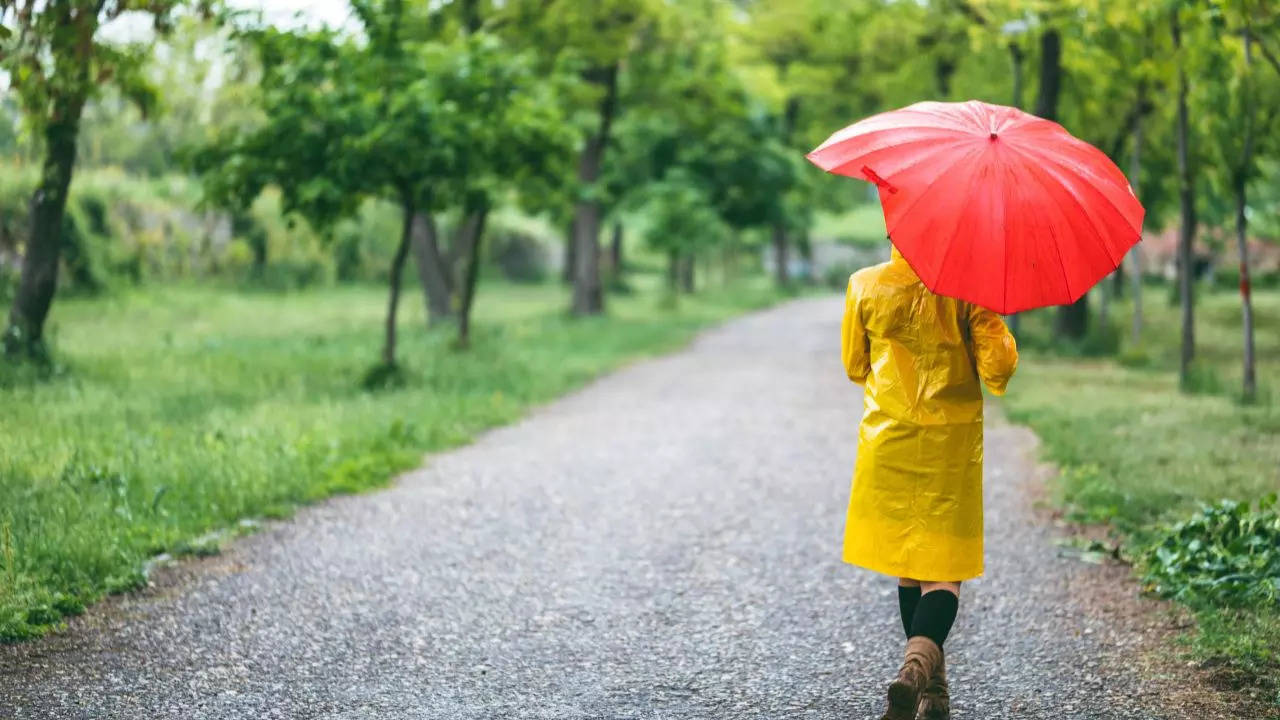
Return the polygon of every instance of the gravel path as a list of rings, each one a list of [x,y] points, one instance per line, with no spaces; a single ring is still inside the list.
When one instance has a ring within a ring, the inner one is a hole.
[[[59,637],[0,650],[0,718],[876,718],[903,642],[892,581],[840,563],[839,550],[860,405],[858,390],[843,379],[836,353],[840,302],[827,298],[794,302],[708,332],[683,353],[629,367],[456,451],[440,455],[384,492],[330,501],[236,544],[220,557],[188,565],[153,592],[106,603]],[[956,718],[1180,718],[1145,704],[1135,676],[1114,671],[1117,652],[1135,639],[1116,636],[1069,586],[1092,568],[1060,557],[1031,506],[1033,436],[992,422],[987,439],[987,578],[965,585],[960,620],[948,644]]]

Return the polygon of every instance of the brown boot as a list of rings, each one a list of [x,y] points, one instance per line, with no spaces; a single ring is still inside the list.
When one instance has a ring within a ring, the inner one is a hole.
[[[950,720],[949,695],[949,688],[945,672],[945,657],[940,653],[938,662],[934,671],[930,676],[925,689],[921,695],[916,720]]]
[[[896,679],[888,687],[888,708],[880,720],[915,720],[919,700],[936,668],[941,662],[941,650],[931,639],[921,636],[916,636],[909,639],[903,664]]]

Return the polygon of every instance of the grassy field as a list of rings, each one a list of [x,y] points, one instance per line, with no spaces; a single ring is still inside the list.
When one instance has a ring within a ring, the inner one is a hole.
[[[574,321],[565,315],[566,291],[558,286],[485,285],[478,298],[472,351],[453,351],[451,331],[426,331],[420,296],[409,290],[403,303],[401,360],[409,375],[405,387],[373,393],[360,390],[361,376],[377,357],[386,292],[380,287],[338,287],[287,294],[234,293],[207,287],[156,287],[101,299],[61,301],[51,317],[56,355],[66,368],[50,382],[9,382],[0,394],[0,597],[0,639],[12,641],[44,632],[103,594],[139,587],[147,561],[159,553],[203,553],[217,550],[209,534],[249,518],[285,516],[301,503],[385,484],[397,471],[416,465],[423,453],[464,443],[482,429],[510,421],[530,408],[629,360],[677,347],[701,327],[777,299],[765,281],[744,281],[732,289],[711,288],[670,308],[648,277],[634,280],[646,291],[612,299],[607,318]]]
[[[1254,502],[1280,489],[1280,404],[1274,394],[1280,387],[1280,292],[1271,291],[1255,295],[1261,402],[1244,407],[1239,401],[1241,346],[1239,297],[1232,293],[1202,294],[1197,317],[1197,376],[1195,393],[1180,393],[1176,370],[1178,354],[1178,315],[1165,288],[1150,288],[1143,298],[1148,322],[1140,348],[1122,347],[1121,356],[1144,366],[1129,368],[1113,360],[1058,356],[1029,350],[1004,402],[1011,419],[1032,426],[1042,439],[1044,456],[1062,469],[1054,489],[1057,501],[1078,521],[1111,524],[1119,533],[1126,553],[1142,566],[1152,558],[1150,547],[1161,538],[1169,524],[1191,517],[1200,505],[1226,499]],[[1280,612],[1273,602],[1232,604],[1192,599],[1200,621],[1198,633],[1188,639],[1198,657],[1220,665],[1233,683],[1250,685],[1270,694],[1280,693]],[[1050,317],[1045,311],[1022,318],[1027,345],[1043,346]],[[1115,317],[1127,344],[1130,305],[1121,302]]]

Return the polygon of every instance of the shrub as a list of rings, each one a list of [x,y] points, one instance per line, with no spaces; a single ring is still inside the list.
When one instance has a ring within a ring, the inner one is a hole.
[[[518,229],[504,228],[496,229],[491,235],[491,257],[504,277],[514,282],[539,282],[545,279],[549,271],[549,261],[547,249],[539,239]]]
[[[1276,511],[1276,497],[1274,493],[1260,500],[1255,511],[1248,502],[1223,501],[1203,508],[1189,519],[1171,527],[1143,555],[1143,577],[1149,588],[1162,596],[1171,597],[1195,606],[1273,604],[1280,600],[1280,515]]]

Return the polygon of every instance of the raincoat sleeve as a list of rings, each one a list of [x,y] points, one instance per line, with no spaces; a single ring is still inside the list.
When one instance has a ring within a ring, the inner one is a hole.
[[[851,276],[847,290],[841,336],[842,360],[849,379],[857,384],[864,385],[870,372],[869,347],[865,328],[861,314],[862,310],[859,299],[856,279]]]
[[[1018,356],[1015,340],[999,315],[985,308],[977,306],[969,306],[968,321],[976,372],[990,391],[997,395],[1003,395],[1011,378],[1017,368]]]

